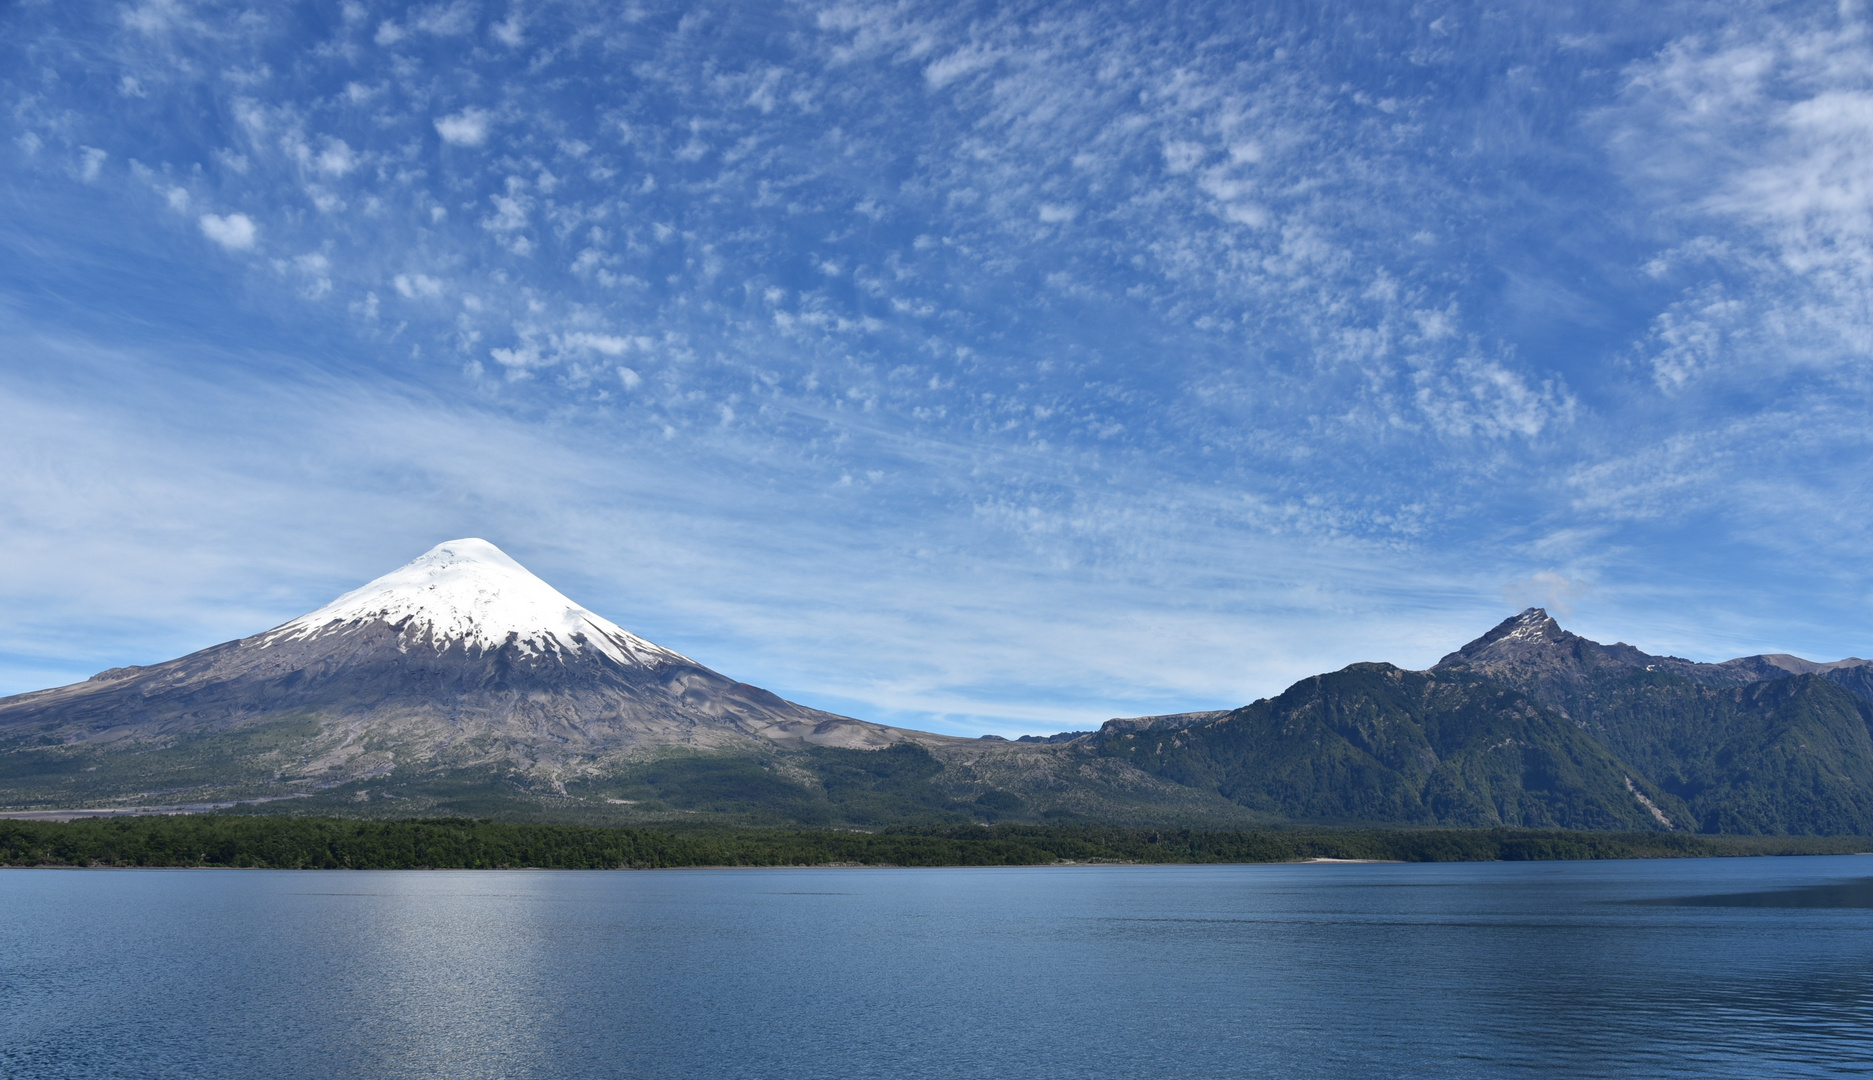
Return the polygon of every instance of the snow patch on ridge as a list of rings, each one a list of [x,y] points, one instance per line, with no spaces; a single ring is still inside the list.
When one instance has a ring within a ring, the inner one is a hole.
[[[693,664],[688,658],[636,636],[576,604],[487,541],[469,538],[442,543],[404,566],[262,635],[261,648],[285,642],[309,640],[376,622],[401,623],[402,647],[427,641],[439,652],[456,642],[485,652],[505,645],[511,637],[525,654],[570,653],[589,648],[622,664],[647,668],[670,662]]]
[[[1543,608],[1531,607],[1526,609],[1513,619],[1514,628],[1497,640],[1506,641],[1519,641],[1538,640],[1544,637],[1547,627],[1553,621]]]

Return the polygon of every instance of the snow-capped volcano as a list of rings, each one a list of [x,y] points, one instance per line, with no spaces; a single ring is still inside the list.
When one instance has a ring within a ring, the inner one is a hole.
[[[958,740],[874,724],[802,706],[735,680],[631,633],[570,600],[485,540],[463,538],[438,545],[404,566],[278,627],[160,664],[106,671],[85,682],[0,700],[0,745],[107,747],[140,756],[136,782],[171,791],[301,794],[372,777],[475,777],[508,776],[534,790],[553,790],[671,747],[766,754],[777,744],[878,748],[909,740],[931,745]],[[191,764],[157,765],[179,753]]]
[[[646,668],[673,663],[693,665],[695,661],[632,634],[568,599],[485,539],[467,538],[441,543],[409,563],[267,633],[260,637],[262,647],[305,641],[385,622],[397,628],[401,648],[428,647],[440,652],[456,644],[473,653],[485,653],[512,644],[522,655],[539,656],[590,650],[623,664]]]

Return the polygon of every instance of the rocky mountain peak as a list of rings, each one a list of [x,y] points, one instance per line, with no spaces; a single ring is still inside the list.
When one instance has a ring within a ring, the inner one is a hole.
[[[1641,671],[1683,676],[1709,686],[1735,686],[1805,674],[1819,675],[1873,700],[1873,665],[1856,658],[1822,664],[1785,654],[1751,655],[1719,663],[1701,663],[1678,657],[1649,654],[1627,643],[1601,644],[1563,629],[1544,609],[1531,607],[1505,620],[1480,637],[1440,660],[1433,670],[1464,667],[1512,685],[1565,712],[1582,706],[1576,695],[1586,693],[1604,677],[1622,677]]]
[[[1574,644],[1585,640],[1565,630],[1543,608],[1531,607],[1503,621],[1480,637],[1442,658],[1435,667],[1441,668],[1464,664],[1487,667],[1529,659],[1533,654],[1551,653],[1558,649],[1571,651]]]
[[[1786,654],[1753,655],[1717,663],[1701,663],[1679,657],[1650,654],[1623,642],[1605,645],[1567,631],[1542,608],[1531,607],[1501,622],[1485,634],[1442,658],[1432,670],[1464,666],[1529,691],[1552,704],[1604,674],[1620,674],[1639,670],[1680,675],[1711,686],[1733,686],[1803,674],[1821,675],[1865,696],[1873,696],[1873,665],[1857,657],[1823,664]]]
[[[1517,615],[1499,625],[1498,629],[1509,628],[1509,636],[1556,635],[1563,633],[1558,624],[1542,607],[1529,607]]]
[[[1605,675],[1638,671],[1659,671],[1691,677],[1707,683],[1736,684],[1751,680],[1747,674],[1676,657],[1652,655],[1623,642],[1606,645],[1567,631],[1543,609],[1531,607],[1503,621],[1484,635],[1441,659],[1433,669],[1466,668],[1502,681],[1559,708],[1571,696]]]

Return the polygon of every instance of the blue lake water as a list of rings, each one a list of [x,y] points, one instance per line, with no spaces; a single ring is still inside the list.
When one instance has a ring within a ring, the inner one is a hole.
[[[0,871],[0,1077],[1004,1078],[1155,1077],[1823,1077],[1873,1072],[1873,857],[1807,857],[1571,863],[986,869],[547,872]]]

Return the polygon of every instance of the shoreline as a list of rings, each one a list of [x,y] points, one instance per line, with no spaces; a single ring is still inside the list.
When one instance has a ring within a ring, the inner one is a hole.
[[[1517,829],[1367,829],[1304,827],[1233,832],[1084,825],[938,825],[866,831],[772,827],[675,829],[506,823],[464,818],[377,820],[212,814],[142,816],[94,814],[71,821],[0,819],[0,866],[23,868],[534,869],[1049,867],[1248,864],[1309,865],[1439,862],[1548,861],[1868,853],[1873,837],[1714,836],[1648,832],[1604,833]]]
[[[163,865],[0,864],[0,873],[11,871],[105,872],[185,872],[396,873],[569,873],[768,872],[839,870],[956,870],[1003,871],[1133,868],[1140,869],[1172,869],[1258,867],[1276,868],[1316,865],[1448,865],[1483,862],[1507,863],[1546,862],[1566,863],[1725,860],[1737,859],[1805,857],[1829,858],[1873,856],[1873,851],[1805,853],[1801,855],[1763,854],[1682,856],[1644,856],[1614,859],[1500,860],[1456,860],[1437,862],[1384,859],[1311,858],[1281,861],[1209,862],[1063,862],[1015,865],[957,864],[900,865],[885,863],[825,863],[786,865],[732,865],[569,867],[533,866],[298,867],[183,864]]]

